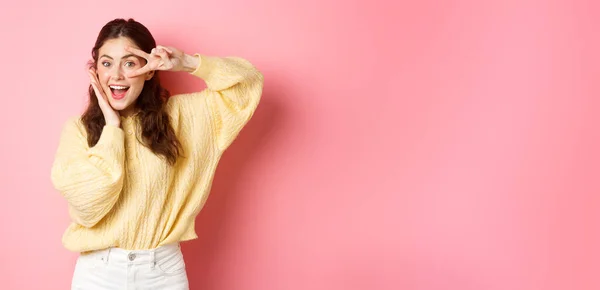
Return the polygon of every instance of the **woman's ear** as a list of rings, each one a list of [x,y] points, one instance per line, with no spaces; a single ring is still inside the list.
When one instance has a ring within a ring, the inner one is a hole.
[[[150,71],[146,73],[145,81],[146,79],[146,81],[150,80],[153,76],[154,75],[154,71]]]

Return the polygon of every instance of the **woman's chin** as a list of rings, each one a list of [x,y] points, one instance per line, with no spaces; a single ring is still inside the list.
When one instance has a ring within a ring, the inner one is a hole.
[[[124,98],[120,100],[111,100],[110,104],[113,109],[117,111],[121,111],[125,109],[126,109],[127,105]]]

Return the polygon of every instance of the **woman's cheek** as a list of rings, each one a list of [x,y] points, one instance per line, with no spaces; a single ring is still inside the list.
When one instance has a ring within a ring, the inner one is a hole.
[[[110,77],[108,73],[109,72],[101,72],[99,75],[100,81],[102,82],[106,82]]]

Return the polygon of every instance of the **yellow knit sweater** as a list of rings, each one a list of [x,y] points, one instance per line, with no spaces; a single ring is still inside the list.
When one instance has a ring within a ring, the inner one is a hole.
[[[164,159],[154,154],[138,140],[137,135],[140,131],[135,117],[122,117],[121,128],[106,125],[97,144],[91,148],[87,145],[86,132],[79,116],[70,118],[63,128],[51,172],[53,186],[66,198],[72,222],[63,235],[63,246],[72,251],[83,252],[110,247],[120,247],[126,249],[149,249],[175,242],[197,238],[194,226],[195,218],[203,206],[208,196],[217,164],[222,154],[253,115],[262,94],[263,76],[249,61],[236,57],[222,58],[195,54],[200,57],[200,64],[192,74],[204,80],[208,87],[201,92],[171,96],[166,107],[177,136],[183,147],[183,154],[174,166],[170,166]]]

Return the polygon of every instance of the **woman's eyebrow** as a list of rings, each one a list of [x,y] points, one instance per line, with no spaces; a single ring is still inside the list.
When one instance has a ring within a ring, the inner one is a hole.
[[[138,56],[134,54],[128,54],[122,57],[123,59],[131,57],[135,57],[138,58]],[[114,60],[113,58],[105,54],[100,57],[100,58],[104,57],[108,58],[112,60]]]

